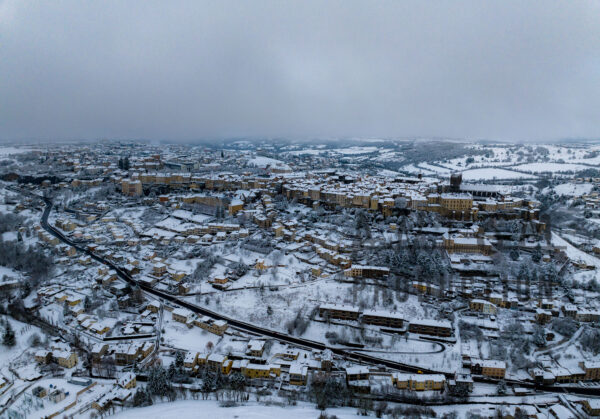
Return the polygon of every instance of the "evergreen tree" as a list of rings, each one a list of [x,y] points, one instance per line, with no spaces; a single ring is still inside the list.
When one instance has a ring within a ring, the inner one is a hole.
[[[509,254],[510,258],[514,261],[517,261],[519,258],[519,254],[518,250],[514,249],[512,249]]]
[[[540,244],[538,243],[532,255],[532,259],[535,263],[539,263],[541,261],[542,257],[542,252]]]
[[[167,374],[167,376],[169,380],[173,380],[174,376],[175,376],[176,370],[175,362],[172,362],[169,366]]]
[[[9,322],[6,322],[6,325],[5,330],[3,336],[3,344],[4,346],[13,347],[16,345],[16,338],[13,330]]]
[[[162,397],[168,395],[172,390],[167,374],[167,371],[161,366],[153,368],[150,371],[148,379],[148,384],[147,388],[150,394],[157,395]]]
[[[31,291],[31,286],[29,282],[27,281],[25,281],[22,286],[21,288],[22,294],[22,298],[24,298],[28,296]]]
[[[133,406],[135,407],[139,407],[143,406],[145,401],[146,401],[146,395],[144,390],[141,386],[139,387],[138,387],[135,394],[134,393],[133,402]]]
[[[142,386],[138,387],[136,392],[133,398],[133,406],[136,407],[141,407],[148,406],[153,404],[152,398],[147,389],[148,388],[140,387]]]
[[[532,342],[538,347],[542,347],[546,345],[546,340],[544,330],[543,328],[539,326],[535,326],[533,331],[532,338]]]
[[[504,380],[500,380],[497,386],[497,394],[500,395],[505,395],[507,391],[507,386],[505,381]]]
[[[150,393],[149,394],[147,387],[144,393],[145,393],[146,398],[146,400],[145,402],[147,406],[152,405],[153,403],[152,397]]]
[[[229,378],[229,384],[231,388],[235,390],[240,391],[244,390],[244,389],[246,385],[246,379],[241,373],[237,372],[234,372]]]
[[[179,350],[176,354],[175,361],[175,363],[174,361],[176,367],[179,368],[183,367],[184,361],[184,356],[182,352],[180,351]]]

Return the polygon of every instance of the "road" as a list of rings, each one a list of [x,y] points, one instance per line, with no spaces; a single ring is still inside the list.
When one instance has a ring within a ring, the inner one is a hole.
[[[335,354],[344,358],[375,365],[382,365],[405,372],[440,373],[440,372],[401,363],[390,360],[354,352],[331,346],[322,343],[293,336],[244,322],[212,311],[181,299],[176,296],[160,291],[139,283],[125,271],[113,263],[95,254],[88,249],[66,237],[59,231],[48,223],[48,217],[52,209],[51,199],[43,198],[46,204],[40,223],[45,230],[63,242],[90,256],[94,260],[105,265],[114,270],[121,279],[132,285],[137,285],[144,291],[154,296],[185,308],[197,314],[208,316],[218,320],[226,320],[230,326],[251,333],[266,336],[287,343],[312,349],[321,350],[329,349]],[[442,373],[452,377],[454,373]]]
[[[180,299],[176,296],[160,291],[139,283],[117,265],[95,254],[88,249],[72,241],[48,223],[48,217],[52,208],[51,199],[43,198],[46,204],[40,223],[45,230],[63,242],[72,246],[79,251],[87,254],[92,258],[114,270],[121,279],[132,285],[137,285],[144,291],[154,296],[185,308],[195,313],[211,317],[215,319],[227,321],[230,326],[247,332],[272,338],[286,343],[311,349],[322,350],[329,349],[335,354],[346,359],[373,365],[380,365],[404,372],[443,374],[449,378],[453,378],[455,373],[442,372],[405,364],[365,354],[330,346],[323,343],[296,337],[231,318]],[[542,386],[529,382],[506,379],[506,383],[551,392],[564,393],[564,388],[557,386]],[[569,387],[567,392],[591,395],[600,395],[600,389],[583,387]],[[475,376],[473,380],[477,382],[497,383],[498,380]]]

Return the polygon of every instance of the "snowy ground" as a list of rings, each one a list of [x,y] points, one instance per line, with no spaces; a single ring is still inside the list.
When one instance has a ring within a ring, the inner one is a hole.
[[[163,403],[143,408],[125,410],[113,416],[116,419],[132,419],[142,417],[146,419],[161,419],[176,418],[180,419],[204,417],[214,419],[229,419],[233,418],[248,419],[278,418],[295,419],[316,419],[321,412],[311,405],[303,404],[282,407],[276,406],[267,406],[251,403],[242,406],[225,408],[219,406],[217,401],[179,401],[172,403]],[[336,416],[340,419],[356,418],[356,409],[348,408],[340,408],[336,409],[327,409],[327,414]]]
[[[424,162],[402,166],[402,170],[414,174],[422,173],[428,175],[446,176],[452,171],[464,172],[463,178],[473,180],[512,179],[531,178],[531,176],[522,176],[514,171],[526,174],[536,174],[544,172],[549,172],[555,174],[580,171],[593,168],[600,163],[599,147],[587,145],[583,146],[577,145],[568,146],[556,145],[540,145],[535,147],[522,145],[494,145],[472,144],[467,146],[464,156],[447,160]],[[469,149],[481,154],[469,154]],[[503,167],[512,169],[508,171],[502,170]]]
[[[312,405],[305,403],[299,403],[295,406],[267,406],[252,402],[237,407],[220,407],[217,401],[193,401],[189,400],[170,403],[162,403],[147,407],[123,410],[110,417],[117,419],[130,419],[142,417],[146,419],[163,419],[176,418],[181,419],[203,417],[209,417],[213,419],[231,419],[235,418],[244,419],[282,418],[291,419],[316,419],[322,413]],[[464,418],[468,416],[468,412],[478,413],[484,417],[496,417],[496,412],[498,408],[524,404],[538,406],[539,417],[546,417],[547,411],[542,406],[559,402],[558,396],[547,394],[538,394],[525,396],[509,396],[495,397],[485,396],[473,399],[472,403],[457,405],[432,406],[438,417],[451,412],[456,412],[458,418]],[[324,411],[328,415],[343,419],[356,418],[358,414],[356,408],[331,408]],[[373,412],[368,417],[376,417]]]
[[[362,147],[358,146],[354,146],[352,147],[342,148],[330,150],[333,152],[340,153],[338,154],[350,155],[363,154],[372,153],[377,151],[381,149],[380,148],[372,146],[368,146]],[[388,151],[390,150],[386,150],[384,151]],[[380,150],[383,151],[385,150]]]
[[[569,172],[574,172],[584,170],[589,168],[589,166],[578,164],[556,163],[530,163],[516,166],[512,166],[512,168],[520,171],[527,172],[535,173],[550,172],[554,173]]]
[[[463,180],[472,181],[484,180],[505,179],[525,179],[536,178],[536,176],[513,171],[499,168],[481,168],[479,169],[472,169],[464,171],[462,173]]]
[[[24,357],[27,358],[27,351],[35,351],[36,349],[31,347],[29,340],[35,333],[42,338],[43,334],[40,329],[35,326],[20,322],[11,318],[6,316],[2,316],[3,321],[9,321],[15,334],[16,344],[13,348],[9,348],[3,345],[0,351],[0,365],[4,367],[15,366],[18,360]]]
[[[179,322],[170,320],[172,314],[165,311],[163,323],[163,328],[166,332],[162,335],[164,338],[164,345],[183,350],[200,352],[204,350],[209,342],[216,343],[222,338],[198,327],[189,328],[185,325]]]
[[[408,164],[410,165],[402,166],[401,170],[414,174],[434,175],[437,173],[433,171],[425,169],[421,167],[418,167],[413,164]]]
[[[282,161],[262,156],[257,156],[247,161],[249,166],[254,166],[260,168],[266,168],[267,166],[276,167],[283,169],[289,169],[289,166]]]
[[[552,244],[556,246],[562,246],[566,247],[565,252],[569,258],[574,261],[583,261],[588,264],[596,266],[596,270],[590,271],[580,271],[574,274],[573,278],[578,281],[588,282],[594,278],[599,281],[600,267],[600,259],[576,248],[561,237],[557,233],[553,232],[552,235]]]
[[[4,157],[12,155],[25,153],[38,150],[38,149],[31,148],[27,147],[16,147],[0,146],[0,157]]]
[[[560,196],[566,196],[579,197],[585,194],[589,194],[593,188],[593,185],[588,183],[565,183],[555,186],[554,189],[555,193]]]

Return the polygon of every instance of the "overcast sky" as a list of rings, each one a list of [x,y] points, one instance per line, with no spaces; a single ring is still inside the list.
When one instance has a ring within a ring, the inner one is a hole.
[[[478,139],[528,140],[574,138],[600,138],[600,2],[554,1],[351,1],[166,1],[54,1],[0,0],[0,139],[63,139],[132,138],[187,140],[238,136],[307,138],[435,136]]]

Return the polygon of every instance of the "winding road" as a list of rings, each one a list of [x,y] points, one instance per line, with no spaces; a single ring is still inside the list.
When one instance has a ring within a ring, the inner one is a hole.
[[[144,291],[154,296],[185,308],[197,314],[209,316],[215,319],[227,321],[233,327],[250,333],[269,337],[290,344],[317,350],[329,349],[335,354],[343,358],[373,365],[380,365],[401,371],[415,373],[426,373],[443,374],[449,378],[453,378],[455,373],[442,372],[406,364],[390,360],[327,345],[323,343],[296,337],[241,321],[204,308],[180,299],[176,296],[160,291],[139,283],[120,267],[105,259],[95,254],[86,248],[66,237],[59,231],[48,223],[48,218],[53,206],[52,202],[49,198],[43,197],[46,205],[40,221],[41,225],[46,231],[65,243],[88,255],[96,261],[105,265],[114,270],[121,279],[132,285],[137,285]],[[524,381],[505,379],[507,383],[524,387],[535,388],[536,390],[557,393],[567,392],[590,395],[600,396],[600,388],[578,387],[544,386]],[[472,379],[477,382],[497,383],[498,380],[476,376]],[[39,198],[40,196],[32,194]]]
[[[440,373],[450,376],[454,373],[444,373],[397,362],[327,345],[321,342],[304,339],[251,324],[229,317],[183,300],[178,297],[152,288],[138,282],[125,271],[113,263],[94,253],[88,249],[66,237],[54,227],[48,223],[48,218],[53,206],[52,201],[48,198],[43,198],[46,204],[40,223],[45,230],[63,242],[90,256],[94,260],[105,265],[114,270],[121,279],[132,285],[137,285],[144,291],[159,298],[178,305],[198,314],[208,316],[215,319],[227,321],[229,325],[247,332],[276,339],[280,341],[312,349],[321,350],[329,349],[335,354],[344,358],[375,365],[381,365],[405,372]]]

